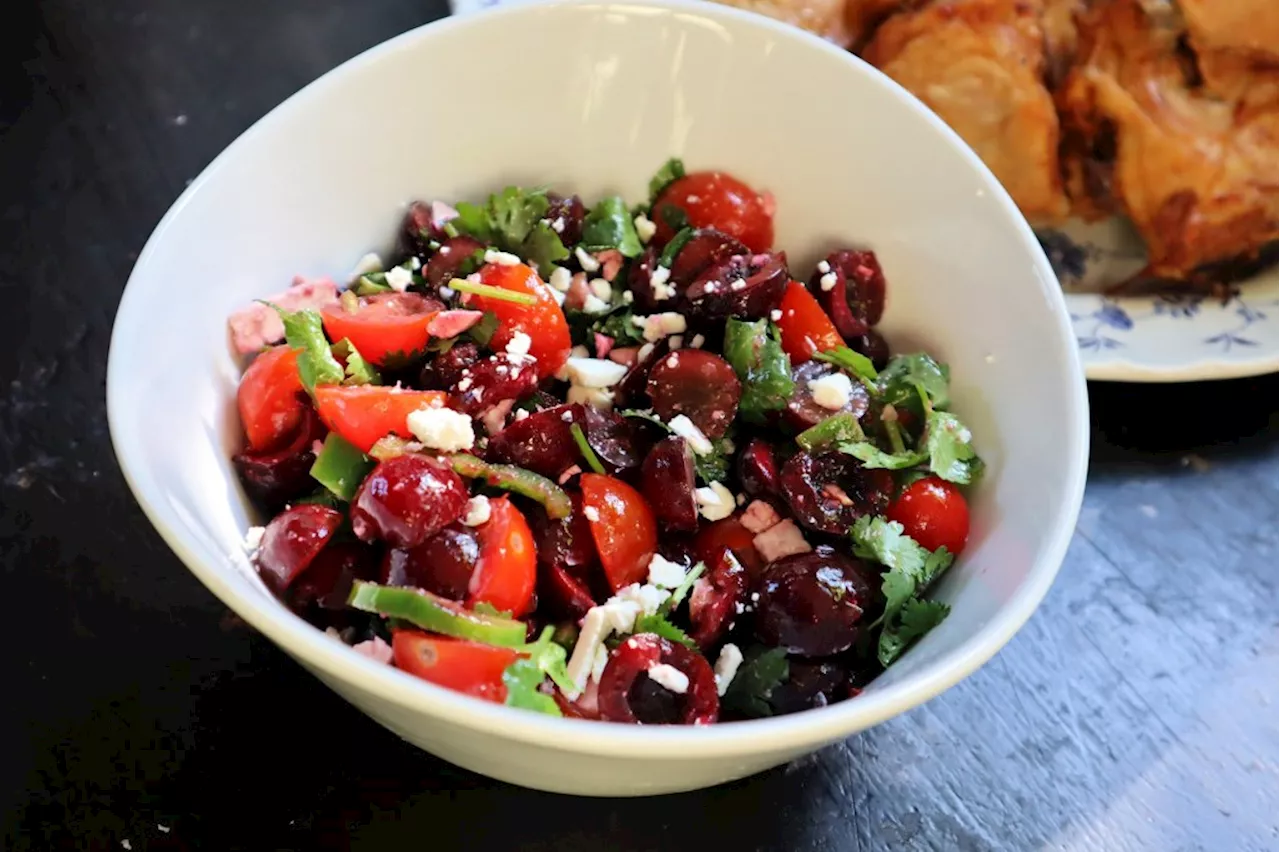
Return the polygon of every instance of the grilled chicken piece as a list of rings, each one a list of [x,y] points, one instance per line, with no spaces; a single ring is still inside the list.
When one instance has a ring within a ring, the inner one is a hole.
[[[1277,237],[1277,69],[1274,61],[1226,48],[1211,49],[1198,56],[1179,19],[1150,14],[1138,0],[1096,0],[1080,20],[1080,56],[1059,94],[1067,184],[1079,213],[1090,219],[1118,211],[1130,217],[1148,246],[1149,264],[1140,277],[1194,281],[1204,266],[1229,264],[1255,256]],[[1198,3],[1185,3],[1187,12]]]
[[[1022,0],[944,0],[893,15],[878,28],[862,57],[904,86],[931,108],[971,146],[1004,185],[1029,221],[1038,226],[1056,223],[1068,214],[1069,204],[1062,185],[1059,162],[1059,123],[1052,96],[1046,87],[1046,33],[1040,18],[1041,4]]]

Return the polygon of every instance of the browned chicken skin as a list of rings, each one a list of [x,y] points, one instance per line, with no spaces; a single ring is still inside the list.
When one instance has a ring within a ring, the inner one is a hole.
[[[1179,26],[1147,14],[1137,0],[1104,0],[1095,4],[1080,20],[1080,55],[1058,98],[1065,132],[1064,156],[1068,185],[1079,213],[1091,218],[1117,210],[1130,217],[1148,246],[1150,277],[1187,280],[1203,267],[1252,256],[1277,236],[1277,120],[1276,69],[1275,62],[1221,48],[1198,56]]]

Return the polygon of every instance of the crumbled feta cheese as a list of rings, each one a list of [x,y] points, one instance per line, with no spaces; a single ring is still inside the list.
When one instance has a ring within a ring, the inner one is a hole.
[[[640,606],[644,614],[652,615],[656,613],[661,605],[670,597],[669,592],[654,585],[647,583],[643,585],[634,583],[620,589],[609,601],[629,601]]]
[[[677,294],[674,286],[669,284],[671,270],[663,266],[657,266],[650,274],[649,282],[654,298],[659,301],[672,298]]]
[[[694,496],[703,517],[711,521],[716,521],[727,517],[733,513],[736,504],[732,492],[720,482],[712,482],[710,486],[695,489]]]
[[[567,673],[580,692],[585,686],[596,659],[597,648],[601,647],[610,630],[603,607],[598,606],[591,608],[583,618],[582,627],[567,665]],[[568,696],[572,700],[578,696]]]
[[[825,260],[821,260],[817,265],[817,270],[819,273],[824,275],[831,272],[831,268],[829,262]]]
[[[259,549],[266,531],[265,527],[261,526],[252,526],[246,532],[244,539],[244,547],[246,551],[252,554]]]
[[[491,507],[488,497],[479,494],[468,501],[463,522],[464,526],[473,527],[480,526],[489,520],[491,513]]]
[[[650,343],[645,343],[639,350],[637,354],[637,360],[643,362],[652,354],[655,348],[654,344]]]
[[[652,239],[656,232],[656,224],[649,219],[643,212],[635,217],[634,222],[637,234],[641,242],[646,244]]]
[[[594,294],[588,294],[584,300],[583,311],[588,314],[598,314],[607,312],[609,309],[609,304],[605,301]]]
[[[590,350],[584,345],[575,345],[571,350],[570,357],[587,358],[591,357]]]
[[[722,648],[714,665],[714,671],[718,694],[723,697],[743,661],[743,656],[739,648],[734,643],[728,643]]]
[[[664,312],[647,316],[632,316],[632,322],[643,329],[642,336],[648,342],[652,343],[674,334],[683,334],[687,329],[687,323],[684,315],[674,312]]]
[[[454,297],[455,293],[453,289],[446,286],[441,286],[438,291],[441,298],[447,301]]]
[[[607,647],[602,644],[596,647],[595,657],[592,666],[590,674],[590,680],[599,682],[608,663],[609,659],[609,653]]]
[[[666,360],[666,366],[673,369],[677,367],[679,362],[679,354],[672,352]]]
[[[683,335],[673,335],[668,340],[669,349],[676,350],[682,348],[683,344]]]
[[[744,279],[735,279],[730,285],[730,289],[733,291],[740,291],[746,288],[746,283]]]
[[[385,275],[385,280],[388,286],[398,292],[405,292],[412,283],[413,277],[410,271],[402,267],[397,266],[387,271]]]
[[[649,678],[659,685],[676,694],[685,694],[689,686],[689,677],[674,666],[662,663],[657,663],[648,669],[647,674]]]
[[[566,267],[556,266],[550,276],[548,280],[549,285],[555,290],[561,292],[567,292],[572,281],[572,274]]]
[[[505,347],[505,352],[513,359],[520,359],[529,354],[532,341],[530,336],[524,332],[520,331],[516,331],[508,342]]]
[[[350,280],[354,281],[362,276],[381,271],[384,269],[383,261],[378,254],[370,252],[364,255],[359,259],[350,274]]]
[[[584,507],[584,515],[589,521],[598,522],[600,518],[598,511],[595,507],[591,506]]]
[[[409,258],[409,267],[411,271],[419,271],[422,267],[422,261],[418,257],[414,256]]]
[[[668,560],[656,552],[651,559],[648,568],[648,580],[651,585],[669,588],[676,588],[683,582],[686,576],[686,572],[682,565]]]
[[[485,251],[483,258],[485,263],[507,266],[512,266],[521,264],[522,260],[516,255],[506,252],[489,249]]]
[[[614,403],[613,393],[607,389],[599,388],[591,388],[576,384],[569,387],[566,396],[566,403],[588,405],[600,410],[612,410]]]
[[[571,382],[586,388],[606,388],[617,384],[627,374],[629,367],[607,359],[583,358],[569,358],[566,362],[566,372]]]
[[[457,452],[474,447],[475,437],[471,418],[461,413],[442,407],[421,409],[408,414],[406,425],[410,432],[427,447],[447,452]]]
[[[565,222],[563,217],[558,217],[549,224],[552,230],[559,234],[563,233],[565,226]]]
[[[572,423],[574,418],[573,412],[570,410],[565,410],[561,415],[561,420],[568,423]]]
[[[556,302],[558,306],[563,306],[566,299],[566,294],[558,290],[552,289],[548,287],[548,291]]]
[[[695,334],[689,344],[691,348],[698,349],[704,345],[705,341],[705,337],[701,334]]]
[[[835,411],[844,408],[850,401],[853,390],[851,381],[847,375],[842,372],[837,372],[809,381],[808,386],[813,397],[814,402],[826,409]]]
[[[668,425],[672,432],[686,440],[695,454],[702,455],[712,452],[714,448],[713,444],[699,428],[685,415],[681,414],[671,419]]]
[[[526,409],[517,409],[514,415],[514,420],[519,421],[527,418],[531,413]]]
[[[837,283],[837,275],[833,272],[827,272],[821,276],[819,283],[822,291],[827,292],[833,289]]]
[[[583,271],[589,273],[593,273],[599,270],[601,265],[598,260],[579,246],[575,250],[574,255]]]
[[[605,302],[612,300],[612,287],[611,283],[603,278],[594,278],[589,283],[589,287],[593,295]]]
[[[770,319],[775,322],[782,320],[782,311],[778,309],[773,309],[770,314]]]
[[[624,290],[621,295],[621,298],[624,304],[631,305],[634,301],[634,293],[629,290]]]

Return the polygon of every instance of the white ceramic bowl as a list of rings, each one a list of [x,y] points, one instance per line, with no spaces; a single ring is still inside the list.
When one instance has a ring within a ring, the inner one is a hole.
[[[591,795],[638,795],[693,789],[748,775],[807,753],[918,705],[963,678],[996,653],[1027,619],[1049,587],[1067,547],[1082,496],[1087,442],[1087,396],[1059,286],[1035,240],[1002,188],[958,138],[901,89],[859,60],[796,29],[709,3],[577,3],[518,7],[424,26],[357,57],[295,95],[236,141],[191,185],[158,226],[136,265],[116,318],[108,374],[108,416],[119,461],[141,506],[176,553],[213,593],[342,696],[406,740],[468,769],[529,787]],[[251,518],[228,459],[239,440],[233,401],[239,371],[228,350],[223,319],[233,308],[278,289],[296,273],[343,275],[362,252],[387,246],[410,199],[477,197],[511,181],[570,188],[591,199],[609,190],[642,198],[651,173],[670,155],[681,155],[692,168],[723,168],[778,196],[777,240],[799,270],[810,267],[830,246],[855,242],[877,250],[891,286],[883,330],[898,351],[924,346],[951,365],[956,408],[972,428],[990,471],[974,498],[972,544],[936,592],[953,606],[952,615],[855,700],[792,716],[704,728],[634,727],[551,718],[471,699],[369,661],[288,613],[258,583],[240,545]]]

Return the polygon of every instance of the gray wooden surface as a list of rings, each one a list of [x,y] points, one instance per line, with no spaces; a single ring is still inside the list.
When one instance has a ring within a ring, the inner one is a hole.
[[[0,849],[35,849],[354,849],[704,850],[712,843],[759,850],[1261,850],[1277,848],[1277,377],[1180,387],[1092,386],[1095,449],[1081,526],[1058,581],[1030,623],[993,662],[928,705],[795,765],[715,790],[641,801],[582,801],[518,790],[471,775],[416,752],[349,709],[262,639],[238,626],[170,554],[134,505],[112,459],[104,420],[102,384],[110,322],[128,271],[151,228],[190,178],[243,129],[298,87],[367,46],[444,13],[443,0],[112,0],[45,0],[6,11],[0,67],[0,340],[0,552],[7,636],[0,664],[8,725],[0,726]]]

